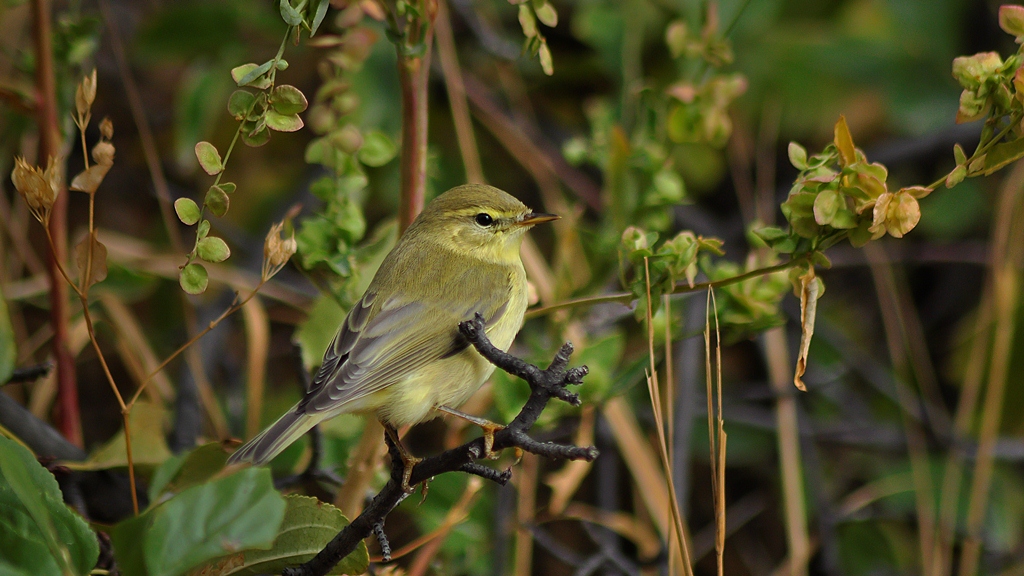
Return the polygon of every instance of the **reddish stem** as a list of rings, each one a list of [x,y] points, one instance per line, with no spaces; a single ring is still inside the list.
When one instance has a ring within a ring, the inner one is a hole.
[[[58,428],[69,441],[77,446],[83,446],[74,360],[68,347],[68,287],[58,270],[58,263],[66,260],[67,248],[67,194],[60,190],[50,216],[50,232],[54,242],[48,265],[48,275],[50,282],[51,323],[53,330],[52,348],[56,365],[57,391],[57,403],[55,415]],[[32,5],[34,24],[34,46],[36,54],[35,84],[37,121],[39,132],[38,164],[46,165],[48,158],[53,157],[60,163],[61,139],[58,120],[51,37],[50,7],[49,0],[33,0]]]
[[[406,38],[423,43],[425,49],[422,55],[410,56],[403,53],[409,40],[397,42],[398,60],[398,70],[401,88],[402,108],[401,183],[399,207],[399,230],[404,231],[415,219],[424,206],[426,183],[428,116],[428,84],[434,23],[437,12],[436,0],[425,0],[421,5],[423,17],[411,18],[407,23]]]

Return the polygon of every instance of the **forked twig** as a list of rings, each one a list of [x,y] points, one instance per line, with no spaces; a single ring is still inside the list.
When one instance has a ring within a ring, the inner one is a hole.
[[[574,405],[581,404],[578,395],[567,390],[568,385],[581,383],[588,370],[586,366],[566,368],[574,347],[568,343],[563,345],[547,369],[542,369],[495,347],[486,337],[483,319],[478,313],[474,319],[460,323],[459,331],[476,350],[498,368],[526,380],[531,390],[530,396],[520,412],[507,427],[495,433],[492,451],[515,448],[550,458],[593,461],[598,455],[597,448],[541,442],[530,437],[527,432],[537,420],[550,399],[557,398]],[[360,541],[374,533],[375,526],[382,525],[384,518],[409,495],[402,488],[404,466],[396,448],[385,435],[392,461],[390,480],[365,509],[311,560],[305,564],[284,570],[282,576],[321,576],[326,574],[356,547]],[[413,468],[408,484],[416,485],[445,472],[465,471],[504,485],[512,475],[509,470],[499,474],[474,462],[486,457],[485,440],[481,437],[442,453],[422,460]],[[377,539],[381,539],[383,531],[377,531]]]

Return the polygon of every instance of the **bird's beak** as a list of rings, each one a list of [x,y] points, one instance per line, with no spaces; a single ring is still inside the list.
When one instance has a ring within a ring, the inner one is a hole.
[[[537,224],[556,220],[562,218],[559,216],[554,214],[544,213],[538,213],[532,212],[525,215],[522,220],[514,223],[519,226],[532,226]]]

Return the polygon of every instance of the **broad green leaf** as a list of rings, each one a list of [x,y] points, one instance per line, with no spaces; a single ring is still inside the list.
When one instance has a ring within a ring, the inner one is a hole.
[[[296,338],[301,350],[303,365],[309,368],[315,367],[322,360],[325,351],[337,332],[339,324],[344,321],[347,311],[340,307],[336,299],[327,294],[323,294],[315,300],[305,320],[299,324],[296,330]]]
[[[184,267],[181,271],[179,277],[179,283],[181,287],[185,292],[193,295],[204,293],[208,285],[208,272],[201,264],[193,262]]]
[[[799,170],[804,170],[808,168],[807,159],[807,154],[806,149],[796,142],[790,142],[788,148],[788,156],[792,165]]]
[[[1024,6],[1004,5],[1000,6],[998,15],[999,25],[1004,31],[1018,38],[1024,37]]]
[[[270,132],[265,126],[261,130],[251,133],[243,131],[241,135],[241,139],[247,146],[254,147],[259,147],[265,145],[270,139]]]
[[[156,502],[162,494],[168,493],[177,494],[188,488],[208,481],[223,470],[227,460],[228,452],[220,442],[212,442],[199,447],[184,455],[170,458],[156,470],[150,483],[149,495],[151,502]]]
[[[10,439],[0,436],[0,550],[4,559],[0,562],[0,571],[5,574],[7,566],[13,566],[12,574],[24,573],[36,575],[63,574],[87,575],[95,565],[99,552],[96,536],[84,520],[65,505],[58,484],[52,474],[41,466],[27,449]]]
[[[1001,143],[994,146],[984,155],[984,175],[989,175],[1024,156],[1024,137],[1010,142]]]
[[[226,191],[220,186],[214,185],[209,188],[204,201],[204,205],[216,216],[221,217],[225,215],[229,208],[230,201]]]
[[[538,33],[535,16],[533,11],[528,4],[524,3],[519,5],[519,9],[518,18],[524,34],[527,38],[532,38],[538,35]]]
[[[373,130],[364,134],[363,139],[363,144],[358,153],[359,161],[366,165],[373,167],[379,167],[384,165],[391,161],[397,153],[397,148],[393,141],[383,132],[377,130]]]
[[[299,495],[290,495],[285,497],[287,508],[277,537],[269,550],[249,550],[223,557],[206,564],[203,569],[211,570],[220,576],[257,576],[263,574],[277,574],[287,567],[304,563],[314,556],[350,522],[336,507],[311,497]],[[328,573],[333,575],[344,574],[360,574],[366,571],[369,561],[368,553],[364,543],[360,542],[359,546]],[[202,573],[198,567],[194,574]]]
[[[558,15],[554,8],[550,2],[545,1],[540,6],[535,8],[536,18],[548,27],[553,27],[557,26],[558,20]]]
[[[296,114],[282,114],[273,109],[267,111],[266,116],[266,126],[272,130],[282,132],[293,132],[297,131],[303,127],[303,120]]]
[[[264,468],[247,468],[225,477],[192,487],[140,515],[117,524],[111,534],[116,559],[123,573],[135,576],[176,576],[188,573],[191,569],[215,558],[245,550],[269,548],[277,535],[286,507],[284,499],[274,488],[269,469]]]
[[[200,240],[206,237],[209,233],[211,225],[209,220],[203,219],[198,223],[197,230],[197,238]]]
[[[220,154],[214,145],[205,141],[201,141],[195,145],[195,154],[201,166],[206,173],[210,175],[215,175],[223,171],[223,164]]]
[[[135,466],[152,467],[158,466],[172,456],[166,442],[167,412],[160,404],[145,400],[140,400],[135,403],[129,418],[130,425],[133,462]],[[103,445],[92,453],[86,461],[81,463],[73,462],[65,463],[69,468],[77,470],[100,470],[127,466],[127,461],[124,431],[123,428]]]
[[[197,245],[197,253],[199,257],[205,261],[215,263],[224,261],[230,257],[230,250],[224,240],[213,236],[209,236],[199,241]]]
[[[183,197],[175,200],[174,205],[175,211],[180,221],[187,225],[193,225],[198,222],[201,215],[201,212],[197,204],[193,200]]]
[[[244,90],[236,90],[230,96],[228,104],[228,112],[237,120],[245,119],[257,99],[251,92]]]
[[[543,71],[548,76],[553,76],[553,59],[549,48],[545,40],[542,40],[538,50],[538,58]]]
[[[275,88],[271,95],[271,103],[273,110],[280,114],[285,116],[297,114],[305,111],[308,105],[306,97],[300,90],[293,86],[289,85],[280,85]]]
[[[14,370],[17,357],[16,350],[16,343],[8,309],[6,304],[6,300],[0,291],[0,386],[8,382]]]
[[[270,88],[270,81],[266,78],[258,78],[269,71],[273,64],[273,60],[270,60],[260,65],[250,63],[241,65],[231,70],[231,75],[238,86],[251,86],[255,88],[262,89]]]
[[[280,0],[280,13],[283,20],[290,26],[297,26],[302,24],[302,15],[296,8],[291,5],[290,0]]]
[[[236,189],[236,184],[229,182],[223,182],[218,185],[224,192],[228,194],[232,194]]]
[[[826,225],[831,224],[838,210],[845,204],[845,200],[843,196],[838,190],[830,189],[825,189],[818,194],[814,201],[813,210],[815,221],[820,225]]]

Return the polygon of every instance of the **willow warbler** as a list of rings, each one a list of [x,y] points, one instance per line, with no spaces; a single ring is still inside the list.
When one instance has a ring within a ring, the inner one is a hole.
[[[232,455],[229,462],[249,461],[257,465],[268,462],[317,423],[344,413],[375,413],[397,442],[396,428],[435,418],[439,410],[462,415],[456,411],[483,383],[495,368],[459,335],[457,325],[479,313],[485,318],[486,334],[493,344],[506,352],[523,323],[527,300],[527,280],[519,252],[524,233],[535,224],[554,220],[559,216],[533,212],[513,196],[490,186],[471,184],[453,188],[430,202],[385,258],[362,298],[351,309],[329,347],[305,397],[288,412]],[[407,459],[406,480],[411,469]]]

